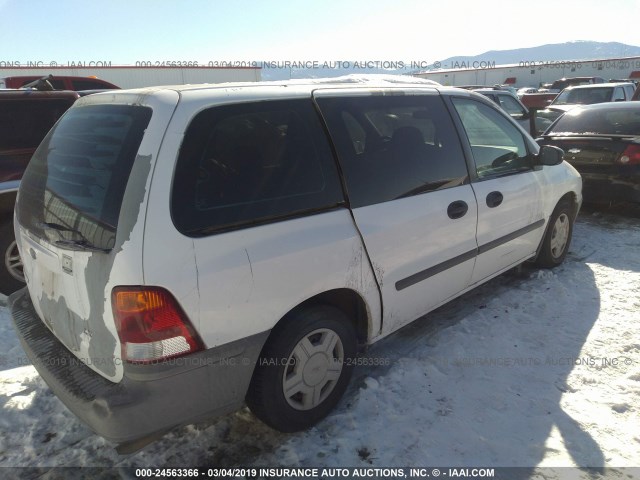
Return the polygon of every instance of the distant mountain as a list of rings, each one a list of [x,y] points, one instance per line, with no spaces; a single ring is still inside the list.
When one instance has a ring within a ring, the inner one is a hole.
[[[574,41],[557,44],[548,44],[536,47],[507,50],[493,50],[474,56],[456,56],[442,60],[440,68],[456,68],[462,64],[477,62],[495,62],[495,65],[518,64],[523,61],[535,61],[586,60],[616,58],[634,56],[640,56],[640,47],[613,42]]]
[[[474,56],[458,56],[447,58],[429,66],[427,70],[438,68],[444,69],[469,67],[475,62],[489,62],[496,65],[517,64],[522,61],[533,61],[586,60],[640,56],[640,47],[614,42],[573,41],[564,43],[543,45],[535,47],[506,50],[493,50]],[[262,80],[277,80],[293,78],[308,78],[333,77],[350,74],[409,74],[415,72],[416,68],[408,64],[401,68],[386,68],[378,62],[365,62],[343,61],[340,66],[311,68],[298,68],[295,64],[290,68],[276,68],[262,67]]]

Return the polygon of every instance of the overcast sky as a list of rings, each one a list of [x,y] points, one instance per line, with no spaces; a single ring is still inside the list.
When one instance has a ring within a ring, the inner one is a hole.
[[[21,61],[109,61],[113,64],[133,64],[137,61],[305,60],[412,60],[432,62],[456,55],[475,55],[490,50],[503,50],[576,40],[614,41],[635,45],[640,45],[640,35],[634,22],[640,17],[640,0],[585,0],[578,2],[535,0],[503,2],[454,0],[435,4],[422,0],[283,0],[279,1],[257,0],[109,0],[98,2],[87,0],[0,0],[0,62]]]

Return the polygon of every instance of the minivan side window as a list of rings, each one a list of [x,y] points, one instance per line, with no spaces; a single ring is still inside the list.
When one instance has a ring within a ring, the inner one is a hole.
[[[633,98],[634,89],[632,85],[624,85],[623,87],[625,94],[626,100],[631,100],[632,96]]]
[[[306,99],[239,104],[209,108],[197,114],[187,128],[178,158],[171,198],[171,214],[178,231],[190,236],[200,236],[249,224],[263,223],[334,207],[344,202],[342,188],[336,165],[320,120],[310,100]]]
[[[489,106],[476,100],[453,97],[452,102],[460,118],[469,140],[476,167],[476,172],[479,179],[499,175],[515,173],[530,169],[532,165],[522,134],[507,118]]]
[[[624,101],[625,99],[625,94],[623,89],[621,88],[623,87],[616,87],[614,91],[613,101]]]
[[[522,107],[515,99],[508,95],[498,95],[498,97],[501,107],[511,116],[516,119],[520,119],[525,116],[526,112]]]
[[[355,208],[464,184],[468,178],[468,172],[460,143],[450,116],[439,95],[320,97],[317,101],[332,137],[344,174],[351,205]]]

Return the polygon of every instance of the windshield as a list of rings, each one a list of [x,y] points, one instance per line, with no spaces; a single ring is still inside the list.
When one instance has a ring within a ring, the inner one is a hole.
[[[123,195],[143,134],[151,116],[151,110],[147,107],[111,105],[98,105],[71,108],[43,141],[32,158],[21,183],[17,213],[20,223],[37,235],[59,244],[80,241],[103,250],[113,248]]]
[[[620,135],[631,135],[635,136],[640,135],[640,104],[637,108],[633,108],[597,110],[583,109],[581,108],[572,110],[564,115],[546,134],[551,135],[591,134]]]
[[[583,105],[608,102],[612,99],[613,87],[601,88],[603,87],[595,87],[591,88],[567,89],[560,93],[551,105],[580,104],[585,104]]]

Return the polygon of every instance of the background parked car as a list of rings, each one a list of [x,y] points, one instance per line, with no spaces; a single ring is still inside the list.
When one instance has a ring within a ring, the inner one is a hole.
[[[583,192],[585,200],[593,202],[625,201],[640,202],[640,102],[625,102],[623,103],[604,103],[574,108],[562,116],[537,140],[540,145],[552,145],[562,148],[565,152],[564,159],[575,167],[583,176]]]
[[[517,90],[517,97],[520,98],[526,94],[538,93],[538,89],[534,87],[522,87]]]
[[[603,78],[599,77],[573,77],[569,78],[562,78],[553,82],[552,84],[543,84],[539,89],[534,92],[527,92],[519,96],[522,102],[528,109],[543,109],[550,105],[560,92],[569,87],[583,85],[601,84],[605,82]]]
[[[75,92],[46,92],[23,90],[2,90],[0,94],[0,293],[9,294],[24,285],[22,266],[14,237],[12,219],[16,196],[21,177],[31,157],[41,141],[58,119],[75,101],[80,96]]]
[[[0,79],[0,86],[3,82],[7,88],[21,88],[31,83],[44,78],[51,84],[53,90],[70,90],[74,91],[85,90],[108,89],[118,89],[121,88],[109,82],[93,77],[65,76],[56,76],[50,75],[45,77],[39,76],[13,76]]]
[[[606,83],[604,79],[600,77],[571,77],[569,78],[562,78],[555,81],[549,86],[540,90],[541,92],[545,91],[551,93],[558,93],[568,87],[573,86],[596,84]]]
[[[539,131],[544,131],[562,114],[580,105],[586,105],[610,102],[619,102],[628,101],[632,99],[635,87],[632,83],[605,83],[597,85],[585,85],[572,87],[568,87],[561,92],[546,109],[538,111],[536,115],[536,126]]]
[[[474,91],[483,95],[492,100],[497,104],[524,128],[527,132],[536,137],[537,131],[532,128],[531,117],[530,112],[511,91],[495,87],[497,88],[488,88],[474,89]]]
[[[635,85],[631,83],[604,83],[599,85],[589,85],[572,87],[568,87],[561,92],[551,104],[550,107],[560,108],[566,111],[576,105],[583,105],[608,102],[627,101],[631,99],[635,89]]]
[[[520,98],[521,102],[528,108],[544,109],[557,97],[557,93],[539,92],[532,93],[527,93],[523,94]]]

